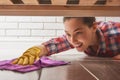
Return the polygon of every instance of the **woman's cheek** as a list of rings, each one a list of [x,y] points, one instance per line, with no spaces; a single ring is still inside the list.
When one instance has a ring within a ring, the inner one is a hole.
[[[78,40],[84,43],[85,41],[85,44],[88,40],[89,42],[89,39],[87,35],[84,34],[78,37],[80,39]]]
[[[71,43],[70,39],[67,35],[67,39],[69,43]]]

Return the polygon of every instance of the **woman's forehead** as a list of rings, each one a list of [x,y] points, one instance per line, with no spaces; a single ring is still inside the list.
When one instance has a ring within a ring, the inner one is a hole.
[[[72,20],[65,21],[64,24],[66,27],[70,27],[71,26],[77,27],[83,25],[82,21],[76,20],[74,19],[70,19]]]
[[[84,24],[82,22],[74,20],[70,20],[72,21],[66,21],[64,24],[65,28],[83,28]]]
[[[67,33],[71,32],[75,32],[80,31],[85,29],[85,27],[83,26],[69,26],[71,27],[67,26],[69,27],[65,27],[65,32],[69,32]]]

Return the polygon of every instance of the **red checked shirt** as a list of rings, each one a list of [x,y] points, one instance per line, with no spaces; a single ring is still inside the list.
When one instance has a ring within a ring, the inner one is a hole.
[[[120,54],[120,23],[118,22],[100,22],[99,21],[98,26],[96,33],[98,37],[99,35],[100,40],[99,41],[99,46],[97,52],[95,51],[90,47],[89,47],[84,51],[87,55],[94,56],[108,57],[112,57],[116,55]],[[45,45],[48,51],[48,55],[54,54],[57,53],[70,49],[74,48],[68,41],[65,34],[64,36],[63,34],[63,36],[56,38],[54,38],[48,41],[43,43],[43,45]]]

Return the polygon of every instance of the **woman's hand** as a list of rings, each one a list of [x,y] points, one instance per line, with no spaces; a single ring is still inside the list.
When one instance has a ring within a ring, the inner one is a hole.
[[[39,47],[35,46],[33,47],[32,47],[25,51],[22,56],[16,59],[12,62],[13,64],[26,65],[32,65],[37,59],[38,61],[41,56],[41,51],[43,50]]]

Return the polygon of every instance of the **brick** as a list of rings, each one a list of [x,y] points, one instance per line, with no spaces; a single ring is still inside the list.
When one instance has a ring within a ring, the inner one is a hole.
[[[3,36],[1,38],[0,36],[0,41],[13,41],[14,39],[14,41],[18,39],[18,37],[13,36],[15,37]]]
[[[96,17],[96,21],[105,21],[105,17]]]
[[[43,39],[43,37],[30,36],[20,36],[19,39],[29,39],[36,40]]]
[[[63,23],[44,23],[44,29],[64,29],[64,27]]]
[[[63,23],[63,17],[61,16],[62,17],[57,17],[57,22],[59,22]]]
[[[0,16],[0,22],[4,22],[5,20],[5,16]]]
[[[0,30],[0,36],[3,35],[1,36],[5,35],[5,30]]]
[[[0,23],[0,29],[13,29],[18,28],[18,24],[16,23],[8,23],[4,22],[6,23]]]
[[[19,28],[26,29],[43,29],[43,23],[20,23],[19,26]]]
[[[6,18],[6,22],[31,22],[31,17],[29,16],[7,16]]]
[[[109,21],[120,22],[120,17],[106,17],[106,21]]]
[[[55,22],[56,21],[56,17],[54,17],[50,16],[52,17],[41,16],[43,17],[39,16],[34,16],[36,17],[32,17],[32,22]]]
[[[30,36],[31,37],[25,36],[27,37],[19,37],[19,40],[24,41],[36,41],[43,42],[44,41],[43,37],[38,37],[32,36],[34,37]]]
[[[9,36],[30,36],[30,30],[19,30],[15,29],[17,30],[6,30],[6,35]]]
[[[56,32],[55,34],[55,30],[32,30],[31,33],[32,36],[44,36],[42,37],[47,36],[55,36]]]

